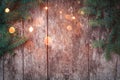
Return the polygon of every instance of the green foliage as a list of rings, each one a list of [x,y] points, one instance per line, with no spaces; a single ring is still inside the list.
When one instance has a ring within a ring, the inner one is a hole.
[[[85,13],[86,14],[91,15],[95,14],[94,15],[96,14],[95,9],[96,8],[84,7],[80,9],[78,13],[80,13],[80,11],[84,11]]]
[[[11,43],[13,44],[8,45],[8,47],[4,50],[7,50],[8,51],[13,49],[24,43],[26,43],[24,42],[28,39],[26,38],[22,38],[18,39],[18,41]]]
[[[106,53],[105,55],[106,59],[110,59],[110,55],[112,52],[115,53],[120,54],[120,0],[85,0],[84,3],[84,5],[82,9],[79,9],[83,11],[84,11],[85,15],[87,15],[89,19],[89,22],[90,26],[97,27],[103,27],[103,29],[105,29],[109,30],[109,32],[108,37],[107,37],[105,42],[104,43],[105,47],[104,45],[104,49]],[[102,46],[97,43],[99,43],[103,45],[103,44],[100,40],[100,42],[98,41],[93,43],[95,44],[94,45],[99,47]]]
[[[97,27],[99,26],[100,27],[105,25],[107,23],[103,22],[105,21],[101,19],[97,19],[95,20],[91,19],[90,21],[89,19],[89,25],[94,27],[98,26]]]
[[[95,48],[102,48],[104,45],[104,41],[102,40],[95,40],[94,42],[93,40],[92,46]]]
[[[30,13],[30,10],[34,8],[42,2],[42,0],[0,0],[0,56],[2,56],[6,53],[10,53],[11,52],[17,47],[21,45],[27,41],[28,40],[24,37],[20,37],[20,36],[21,35],[17,34],[17,30],[14,34],[10,34],[8,30],[9,30],[9,26],[10,27],[16,22],[18,22],[22,20],[26,20],[29,15],[30,17],[29,11]],[[10,9],[10,12],[9,13],[5,13],[5,9],[8,8]]]

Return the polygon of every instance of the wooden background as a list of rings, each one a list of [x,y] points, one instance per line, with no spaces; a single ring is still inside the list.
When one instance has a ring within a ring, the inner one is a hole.
[[[47,14],[45,8],[44,10],[45,5],[43,5],[31,11],[32,16],[31,16],[33,20],[31,21],[25,21],[24,23],[20,22],[15,24],[16,28],[19,29],[20,34],[29,37],[29,41],[28,41],[22,46],[16,49],[15,52],[16,54],[12,56],[8,54],[7,54],[0,59],[0,80],[46,80],[47,78],[47,64],[46,57],[47,51],[48,49],[49,58],[49,69],[50,80],[120,80],[120,57],[117,55],[113,54],[111,60],[107,62],[104,57],[104,52],[100,49],[96,48],[98,49],[92,47],[92,42],[93,40],[97,40],[100,38],[105,38],[107,35],[107,31],[102,30],[104,29],[98,28],[92,29],[88,24],[88,19],[82,15],[78,14],[79,7],[83,4],[77,0],[48,0],[49,5],[47,6],[49,7],[48,12],[48,31],[50,39],[50,43],[48,48],[47,50],[45,43],[45,39],[47,31]],[[28,30],[28,29],[31,25],[34,29],[34,30],[31,34]],[[71,16],[75,16],[76,18],[74,21]]]

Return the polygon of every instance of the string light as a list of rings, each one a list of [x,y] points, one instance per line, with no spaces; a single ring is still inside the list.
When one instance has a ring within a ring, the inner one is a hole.
[[[15,28],[14,27],[10,27],[9,29],[9,33],[11,33],[11,34],[15,33]]]
[[[75,20],[76,19],[75,16],[72,16],[72,19]]]
[[[33,27],[29,27],[29,32],[33,32]]]
[[[72,30],[72,26],[70,25],[68,25],[67,28],[68,31],[71,31]]]
[[[67,20],[71,20],[71,15],[67,14],[66,13],[65,17]]]
[[[58,12],[61,14],[62,14],[62,11]]]
[[[44,40],[45,45],[49,45],[53,42],[52,41],[51,37],[47,36],[46,36]]]
[[[82,2],[78,1],[78,5],[79,4]]]
[[[48,7],[46,5],[45,9],[48,10]]]
[[[9,13],[10,11],[9,7],[8,9],[7,7],[5,10],[5,13]]]
[[[84,15],[84,11],[81,11],[80,14],[83,15]]]

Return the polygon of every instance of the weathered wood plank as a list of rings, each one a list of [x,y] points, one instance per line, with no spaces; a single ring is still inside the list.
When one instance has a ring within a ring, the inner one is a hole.
[[[95,30],[93,29],[89,31],[89,33],[91,36],[89,37],[91,45],[90,43],[91,46],[90,47],[89,59],[90,57],[89,61],[89,65],[90,63],[89,68],[90,80],[115,80],[116,76],[115,78],[116,74],[116,63],[117,59],[116,57],[118,56],[112,55],[112,59],[109,61],[106,60],[104,55],[104,51],[102,49],[98,48],[94,48],[92,47],[92,43],[94,40],[98,40],[102,38],[103,38],[103,39],[107,37],[107,35],[106,31],[101,30],[103,29],[97,28]]]
[[[3,68],[4,70],[3,65],[3,57],[1,57],[0,60],[0,80],[3,80]]]
[[[95,52],[97,53],[93,52],[92,56],[91,57],[92,59],[90,59],[90,66],[89,67],[90,71],[89,69],[90,76],[90,80],[116,80],[116,57],[114,57],[114,59],[108,62],[104,59],[104,56],[99,54],[100,53]],[[93,60],[93,55],[95,57],[97,57],[94,59]],[[97,58],[98,58],[98,60],[96,59]],[[95,51],[97,50],[93,50]]]
[[[43,6],[40,10],[39,8],[32,10],[34,11],[31,11],[32,16],[31,14],[31,16],[32,20],[27,21],[23,24],[25,25],[24,30],[25,31],[24,35],[26,35],[29,39],[27,43],[25,44],[24,49],[24,80],[45,80],[46,78],[46,47],[44,43],[44,39],[46,36],[46,10],[45,12],[44,8]],[[33,32],[29,32],[29,27],[33,27],[34,31],[33,29]],[[32,21],[34,22],[31,22]]]
[[[49,0],[50,9],[48,10],[49,16],[48,15],[49,23],[49,36],[51,37],[52,41],[50,45],[49,46],[49,69],[50,79],[53,80],[88,80],[88,50],[85,51],[86,47],[86,41],[84,37],[85,33],[83,32],[82,27],[86,28],[88,25],[87,26],[86,21],[84,18],[77,14],[77,12],[79,8],[79,2],[78,4],[77,0]],[[82,24],[83,22],[84,24],[84,25]]]
[[[23,74],[22,70],[23,72],[22,59],[21,50],[19,49],[18,51],[18,48],[15,52],[15,55],[14,56],[10,55],[6,55],[4,59],[4,80],[23,80]]]
[[[78,8],[79,10],[80,2],[77,1],[79,0],[49,0],[48,13],[48,31],[49,39],[51,39],[47,42],[50,42],[47,49],[46,48],[45,41],[46,43],[45,38],[47,34],[47,15],[46,11],[43,6],[39,9],[38,8],[32,11],[31,12],[31,20],[26,21],[23,28],[20,22],[19,24],[15,26],[20,28],[21,34],[27,36],[29,39],[27,43],[23,46],[14,51],[17,53],[14,56],[8,55],[5,56],[4,61],[1,59],[0,64],[0,80],[46,80],[47,76],[47,66],[48,66],[48,75],[49,73],[50,80],[120,80],[120,58],[119,58],[115,55],[114,54],[112,58],[113,59],[108,62],[106,61],[104,57],[104,53],[101,49],[92,47],[92,41],[95,40],[99,40],[97,39],[101,37],[104,38],[108,35],[106,35],[106,31],[101,31],[101,29],[96,28],[95,32],[92,28],[88,27],[88,19],[83,17],[78,14],[77,15]],[[46,54],[48,49],[48,54],[49,65],[48,65],[47,64]],[[32,26],[34,30],[33,32],[29,32],[29,27],[30,27]],[[105,35],[103,36],[100,35]]]
[[[14,55],[6,54],[4,57],[4,80],[23,80],[23,70],[22,59],[23,61],[22,56],[22,49],[21,51],[22,47],[19,48],[17,48],[14,53],[16,53]],[[21,22],[16,23],[14,26],[17,28],[15,29],[19,29],[19,32],[22,36],[21,32],[21,28],[22,28]]]
[[[117,68],[116,72],[117,72],[116,80],[120,80],[120,57],[118,55],[117,59],[118,57],[117,62],[117,67],[115,68]]]

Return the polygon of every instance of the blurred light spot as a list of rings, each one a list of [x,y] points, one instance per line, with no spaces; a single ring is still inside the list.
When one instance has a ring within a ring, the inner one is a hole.
[[[67,28],[68,31],[71,31],[72,30],[72,26],[70,25],[68,25]]]
[[[79,4],[82,2],[78,1],[78,5]]]
[[[46,5],[45,10],[48,10],[48,7]]]
[[[49,45],[53,42],[52,41],[51,37],[47,36],[46,36],[44,40],[45,45]]]
[[[71,20],[71,15],[67,15],[69,14],[65,15],[65,17],[67,20]]]
[[[84,15],[84,11],[81,11],[80,14],[83,15]]]
[[[15,33],[15,28],[14,27],[10,27],[9,29],[9,33],[11,33],[11,34]]]
[[[8,9],[7,7],[5,10],[5,13],[9,13],[10,11],[9,7]]]
[[[33,41],[29,40],[25,43],[25,49],[26,47],[29,51],[29,49],[34,49],[35,45],[35,43]]]
[[[29,32],[33,32],[33,27],[29,27]]]
[[[33,25],[39,27],[43,25],[44,23],[44,21],[42,17],[40,16],[36,17],[33,21]]]
[[[75,20],[76,19],[75,16],[72,16],[72,19]]]
[[[59,11],[60,14],[62,14],[62,11]]]

